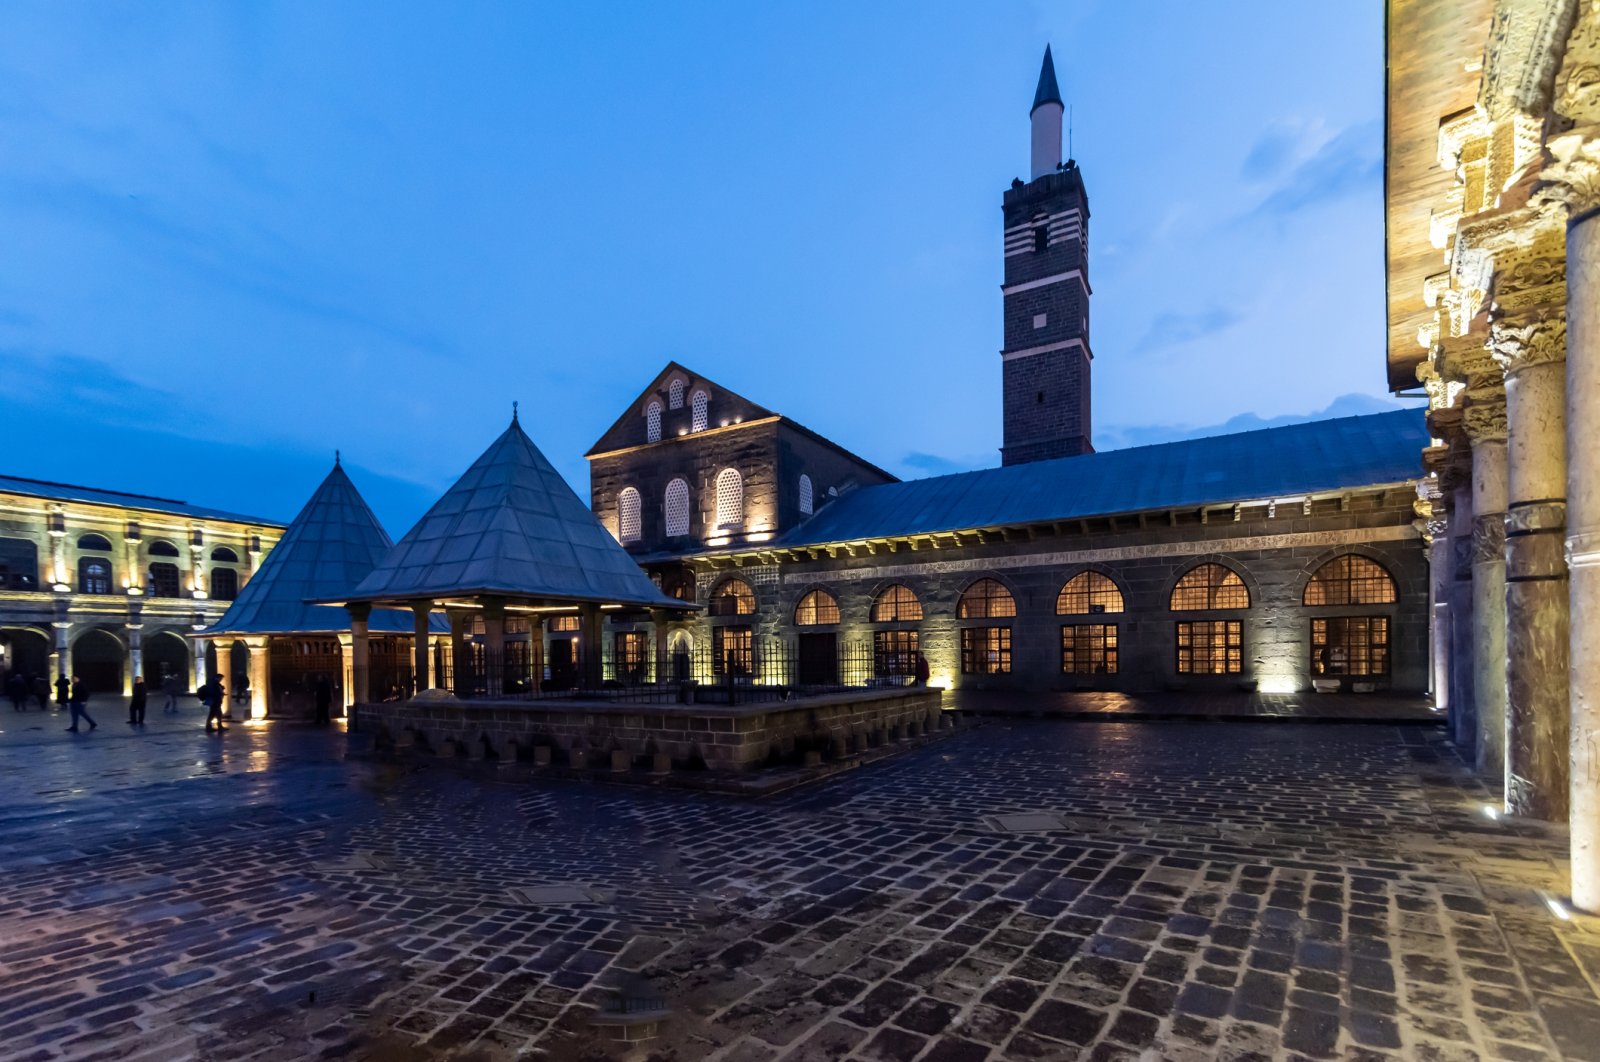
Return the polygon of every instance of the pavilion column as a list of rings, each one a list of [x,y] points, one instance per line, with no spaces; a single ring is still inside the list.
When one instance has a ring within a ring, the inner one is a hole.
[[[1566,321],[1560,307],[1531,314],[1511,314],[1495,322],[1491,334],[1496,357],[1505,369],[1508,425],[1508,504],[1505,522],[1506,575],[1507,727],[1505,798],[1508,813],[1553,821],[1566,819],[1569,798],[1568,589],[1563,544],[1566,508]]]
[[[364,603],[346,605],[351,622],[351,665],[353,690],[351,703],[358,705],[370,702],[369,622],[371,605]]]
[[[1472,533],[1473,683],[1476,718],[1476,765],[1479,773],[1503,781],[1506,737],[1505,515],[1507,504],[1507,456],[1505,403],[1484,398],[1470,403],[1465,414],[1465,429],[1473,445],[1473,522]]]
[[[471,680],[467,677],[470,673],[467,665],[471,658],[468,646],[471,635],[472,613],[465,610],[448,610],[447,617],[451,629],[450,638],[453,692],[459,695],[471,695]]]
[[[531,675],[531,681],[535,690],[540,689],[544,680],[544,660],[545,656],[544,637],[544,616],[536,613],[529,616],[529,668]]]
[[[1476,747],[1477,719],[1474,701],[1474,658],[1472,534],[1473,518],[1471,485],[1457,485],[1451,496],[1449,523],[1453,584],[1450,595],[1451,638],[1450,657],[1452,666],[1450,687],[1452,741],[1465,753]]]
[[[413,602],[412,607],[414,618],[414,692],[419,693],[431,688],[429,660],[430,654],[430,623],[433,604],[432,599],[421,599]]]
[[[487,694],[492,697],[503,694],[505,687],[506,662],[505,649],[505,601],[497,598],[483,598],[482,603],[485,628],[485,659],[487,674]]]
[[[270,696],[270,639],[264,635],[242,639],[249,651],[249,677],[250,687],[249,718],[258,720],[267,718]]]
[[[599,689],[603,683],[602,646],[603,640],[603,616],[599,605],[594,603],[584,603],[579,608],[582,624],[580,647],[583,684],[586,689]]]
[[[653,680],[657,683],[665,682],[669,679],[668,662],[668,649],[670,612],[665,609],[657,608],[649,610],[654,636],[654,649]]]

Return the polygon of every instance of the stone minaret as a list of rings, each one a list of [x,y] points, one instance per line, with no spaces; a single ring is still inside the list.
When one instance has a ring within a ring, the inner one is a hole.
[[[1082,174],[1073,160],[1061,162],[1063,106],[1048,45],[1031,112],[1031,177],[1027,184],[1017,179],[1003,197],[1004,230],[1003,465],[1091,453],[1089,310],[1086,239],[1089,210]]]

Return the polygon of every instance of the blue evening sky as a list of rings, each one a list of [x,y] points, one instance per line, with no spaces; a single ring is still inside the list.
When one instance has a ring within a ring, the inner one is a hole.
[[[533,439],[587,498],[584,452],[669,358],[786,414],[905,477],[996,464],[1000,433],[1001,193],[1028,165],[1028,113],[1045,41],[1052,43],[1091,200],[1095,443],[1101,450],[1280,418],[1385,408],[1381,201],[1382,5],[1112,1],[905,3],[60,3],[9,3],[0,15],[0,386],[6,473],[165,495],[266,517],[291,518],[341,448],[353,476],[396,538],[505,426],[513,398]]]

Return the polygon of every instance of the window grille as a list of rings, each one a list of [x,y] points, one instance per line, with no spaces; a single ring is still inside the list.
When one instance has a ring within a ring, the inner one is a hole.
[[[108,551],[112,550],[112,543],[102,535],[92,533],[81,535],[77,542],[77,547],[81,550]]]
[[[614,641],[614,665],[617,679],[624,682],[637,683],[643,681],[646,676],[647,648],[646,634],[641,631],[623,631],[616,633]]]
[[[705,391],[695,391],[692,400],[692,412],[691,431],[698,432],[706,430],[708,423],[708,414],[709,398]]]
[[[1171,596],[1170,609],[1175,610],[1196,610],[1246,608],[1250,606],[1249,592],[1239,575],[1225,566],[1214,563],[1206,563],[1193,568],[1178,581]]]
[[[744,520],[743,506],[742,478],[739,472],[733,469],[725,469],[716,476],[716,527],[720,530],[741,528]]]
[[[799,626],[830,625],[840,623],[840,612],[837,601],[831,594],[823,590],[812,590],[801,598],[795,614],[795,623]]]
[[[977,619],[1013,617],[1017,614],[1013,596],[1005,586],[994,579],[984,578],[972,584],[962,595],[958,603],[958,619]]]
[[[1315,571],[1305,590],[1303,604],[1308,606],[1325,605],[1365,605],[1394,603],[1397,599],[1396,586],[1391,576],[1380,564],[1360,555],[1348,554],[1333,558]]]
[[[1311,671],[1316,676],[1334,676],[1343,675],[1367,677],[1388,675],[1389,669],[1390,641],[1390,622],[1387,616],[1312,619],[1311,658]]]
[[[887,622],[920,621],[924,618],[923,609],[917,596],[907,587],[901,584],[895,584],[884,589],[876,598],[872,607],[870,617],[872,622]]]
[[[233,569],[216,567],[212,569],[210,579],[210,597],[215,600],[230,601],[236,599],[238,592],[238,581],[237,574]]]
[[[748,626],[723,625],[713,628],[713,673],[718,678],[730,675],[736,678],[747,678],[753,674],[753,630]]]
[[[917,658],[919,651],[919,631],[913,630],[880,630],[874,632],[874,669],[876,677],[883,678],[903,676],[915,676]]]
[[[645,416],[647,441],[651,443],[659,442],[662,437],[662,409],[659,402],[652,401],[647,407]]]
[[[149,565],[149,591],[152,596],[160,598],[175,598],[180,596],[180,575],[177,566],[170,563],[159,562]]]
[[[753,590],[749,584],[739,579],[734,578],[723,581],[712,594],[708,603],[708,613],[712,616],[732,616],[753,614],[756,609],[756,600]]]
[[[1125,611],[1124,599],[1116,584],[1104,574],[1094,571],[1083,571],[1066,583],[1058,596],[1056,611],[1058,615],[1117,613]]]
[[[1239,674],[1242,670],[1242,623],[1234,621],[1177,622],[1177,670],[1179,674]]]
[[[105,560],[97,558],[83,558],[79,565],[79,593],[103,595],[112,593],[112,572],[110,564]]]
[[[1069,624],[1062,627],[1061,669],[1063,674],[1116,674],[1118,670],[1118,630],[1117,625]]]
[[[635,488],[626,487],[619,494],[619,537],[621,542],[626,544],[638,541],[641,537],[641,496]]]
[[[799,481],[799,510],[802,515],[809,516],[814,513],[814,491],[812,481],[808,474],[801,474]]]
[[[688,484],[682,478],[672,480],[665,491],[665,511],[666,533],[669,537],[686,535],[689,531],[690,515],[690,498]]]
[[[681,409],[684,403],[685,382],[680,379],[674,379],[669,386],[669,408],[674,410]]]
[[[965,627],[961,631],[961,673],[982,675],[1007,674],[1011,673],[1011,628],[1007,626]]]

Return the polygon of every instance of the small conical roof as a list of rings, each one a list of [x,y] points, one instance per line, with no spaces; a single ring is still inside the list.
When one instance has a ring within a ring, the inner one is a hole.
[[[1047,44],[1034,100],[1030,111],[1030,115],[1042,105],[1048,103],[1054,103],[1064,106],[1057,82],[1050,46]]]
[[[350,618],[343,608],[308,604],[308,600],[331,600],[349,591],[374,569],[392,547],[392,541],[337,460],[333,468],[223,616],[207,633],[318,633],[350,630]],[[408,613],[385,610],[373,612],[368,627],[373,632],[412,633],[414,620]]]
[[[683,608],[686,603],[664,596],[534,445],[516,419],[345,600],[378,601],[492,595],[556,603],[590,602]]]

